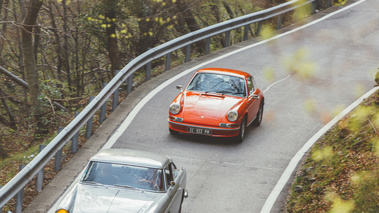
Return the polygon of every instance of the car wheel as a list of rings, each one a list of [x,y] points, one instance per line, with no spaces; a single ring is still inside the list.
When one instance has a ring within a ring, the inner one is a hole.
[[[170,134],[174,135],[178,135],[180,133],[178,131],[172,130],[170,127],[169,130]]]
[[[237,143],[241,143],[243,141],[245,133],[246,125],[246,116],[245,116],[242,121],[241,124],[240,128],[240,132],[238,136],[236,136],[235,140]]]
[[[264,104],[262,100],[262,104],[261,102],[260,107],[258,111],[255,119],[253,123],[254,126],[260,126],[261,123],[263,118],[263,112],[264,106],[263,108]]]
[[[182,211],[182,204],[181,202],[180,207],[178,213],[181,213]]]
[[[182,197],[179,210],[178,213],[181,213],[182,211],[182,204],[184,200],[185,197],[184,196],[185,190],[183,190]]]

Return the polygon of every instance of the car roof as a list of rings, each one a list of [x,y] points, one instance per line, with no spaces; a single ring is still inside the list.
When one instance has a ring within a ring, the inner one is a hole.
[[[165,156],[150,152],[137,150],[127,149],[105,149],[101,150],[90,159],[90,161],[104,162],[113,163],[126,164],[130,165],[137,166],[152,168],[162,168],[166,165],[171,161],[170,157]]]
[[[229,75],[233,75],[247,78],[248,77],[252,75],[248,73],[243,71],[231,69],[223,68],[204,68],[199,70],[198,69],[197,73],[201,72],[212,73],[216,73]]]

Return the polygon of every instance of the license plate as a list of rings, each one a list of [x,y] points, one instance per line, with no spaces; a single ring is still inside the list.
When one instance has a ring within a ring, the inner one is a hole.
[[[210,135],[212,134],[212,131],[207,129],[190,128],[189,128],[188,127],[188,132],[191,133],[195,134]]]

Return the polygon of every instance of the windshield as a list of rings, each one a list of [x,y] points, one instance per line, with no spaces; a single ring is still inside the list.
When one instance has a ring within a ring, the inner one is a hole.
[[[132,166],[128,165],[99,162],[91,162],[88,167],[86,171],[82,180],[85,183],[91,183],[108,185],[112,185],[124,187],[129,187],[146,190],[159,191],[164,191],[163,185],[164,186],[162,173],[162,169],[149,168]]]
[[[199,91],[209,93],[217,93],[237,96],[246,97],[246,92],[245,79],[240,77],[233,76],[220,74],[210,73],[198,73],[192,80],[188,86],[186,90],[195,91]]]

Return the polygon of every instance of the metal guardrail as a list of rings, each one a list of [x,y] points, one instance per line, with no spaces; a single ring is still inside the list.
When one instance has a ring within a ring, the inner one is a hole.
[[[140,55],[125,66],[101,91],[85,108],[82,112],[77,115],[72,122],[65,127],[47,146],[43,148],[37,156],[28,164],[12,179],[4,186],[0,190],[0,213],[3,206],[18,193],[23,191],[26,184],[32,180],[34,176],[41,171],[44,167],[66,144],[70,140],[75,137],[78,132],[107,101],[112,95],[117,92],[122,83],[131,79],[133,73],[144,66],[147,68],[146,75],[146,80],[150,79],[151,63],[155,59],[166,56],[166,71],[170,66],[170,54],[174,51],[186,46],[185,57],[185,62],[190,61],[190,45],[202,40],[206,40],[205,54],[209,53],[210,38],[213,36],[226,33],[226,37],[225,47],[229,46],[230,31],[243,27],[245,28],[243,40],[247,40],[248,30],[249,25],[253,23],[257,23],[261,26],[262,21],[278,16],[278,20],[281,20],[281,16],[285,13],[308,4],[312,4],[312,13],[314,13],[318,0],[292,0],[292,1],[267,9],[233,19],[207,27],[172,40],[157,47],[151,49]],[[277,28],[281,28],[279,22]]]

